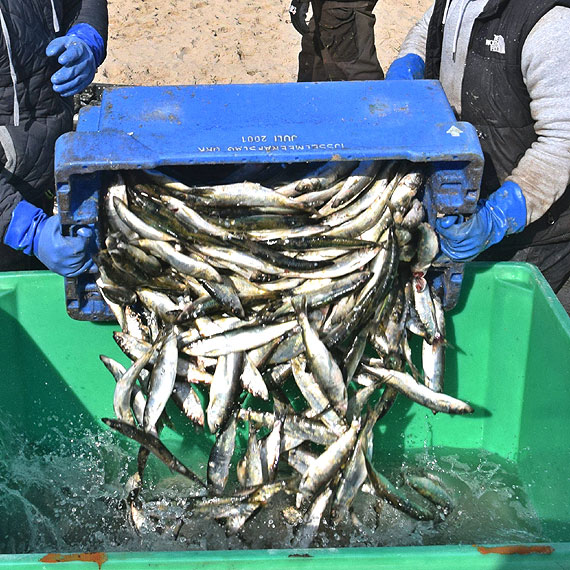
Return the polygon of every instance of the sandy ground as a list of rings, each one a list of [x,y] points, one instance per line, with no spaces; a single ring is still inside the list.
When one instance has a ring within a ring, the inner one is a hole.
[[[288,10],[290,0],[263,0],[256,2],[241,0],[188,1],[184,0],[108,0],[110,25],[107,58],[95,78],[95,82],[134,85],[163,85],[291,82],[296,80],[298,54],[300,47],[300,36],[291,25]],[[376,42],[379,60],[385,70],[397,54],[401,42],[410,27],[424,12],[432,0],[382,0],[376,7]]]

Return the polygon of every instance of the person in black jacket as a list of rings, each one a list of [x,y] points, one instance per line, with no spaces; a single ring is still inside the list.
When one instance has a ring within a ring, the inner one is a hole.
[[[299,57],[298,82],[323,81],[380,80],[385,77],[377,57],[374,36],[375,17],[373,13],[377,0],[311,0],[312,16],[308,25],[304,20],[308,10],[309,2],[302,0],[293,0],[290,10],[293,25],[302,34],[301,49]]]
[[[570,0],[435,0],[426,13],[409,32],[402,45],[399,56],[391,65],[386,75],[387,80],[438,79],[458,118],[473,125],[477,130],[485,161],[478,205],[472,217],[444,216],[436,220],[435,228],[439,235],[441,251],[455,261],[514,261],[532,263],[539,268],[569,313],[570,309],[570,63],[568,56],[570,33]]]
[[[54,144],[60,135],[73,129],[73,95],[85,89],[92,81],[98,67],[105,58],[108,26],[107,0],[0,0],[0,182],[0,271],[47,268],[62,275],[73,276],[90,269],[93,263],[89,252],[93,235],[89,228],[81,228],[74,237],[62,235],[59,216],[53,215],[54,169]]]

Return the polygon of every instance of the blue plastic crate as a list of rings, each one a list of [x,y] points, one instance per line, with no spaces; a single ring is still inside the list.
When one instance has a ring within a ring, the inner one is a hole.
[[[477,202],[483,165],[483,156],[475,129],[469,123],[457,122],[439,81],[370,81],[346,82],[115,88],[104,92],[100,106],[81,110],[76,131],[65,134],[57,140],[55,162],[58,206],[65,232],[77,225],[98,224],[99,203],[112,172],[118,170],[149,169],[171,166],[259,163],[286,163],[337,160],[405,160],[426,164],[428,174],[424,201],[431,222],[437,213],[472,213]],[[109,320],[113,317],[95,287],[93,274],[65,280],[68,313],[74,318],[84,320]],[[462,265],[453,263],[445,272],[448,285],[447,306],[453,306],[461,287]]]

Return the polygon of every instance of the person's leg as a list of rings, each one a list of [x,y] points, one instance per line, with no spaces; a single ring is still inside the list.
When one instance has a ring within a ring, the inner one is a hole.
[[[15,250],[3,244],[0,244],[0,272],[15,271],[24,271],[40,269],[47,269],[36,258]]]
[[[331,1],[323,2],[318,32],[322,48],[322,57],[327,78],[331,81],[352,80],[380,80],[384,78],[384,74],[378,60],[375,46],[374,31],[375,18],[373,11],[376,1],[351,1],[347,2]]]
[[[301,39],[301,49],[298,60],[299,62],[297,82],[327,81],[327,77],[323,65],[318,31],[322,5],[320,1],[311,2],[313,12],[309,25],[309,33],[303,35]]]

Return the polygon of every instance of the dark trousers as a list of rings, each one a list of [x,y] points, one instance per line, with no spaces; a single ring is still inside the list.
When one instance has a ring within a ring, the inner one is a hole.
[[[310,32],[302,36],[298,76],[298,82],[327,81],[380,80],[385,77],[377,57],[374,39],[375,16],[372,12],[377,1],[342,1],[312,0],[313,17],[309,23]]]
[[[31,270],[46,269],[42,263],[33,256],[29,256],[21,252],[15,250],[3,244],[0,244],[0,272],[9,271],[24,271]]]

